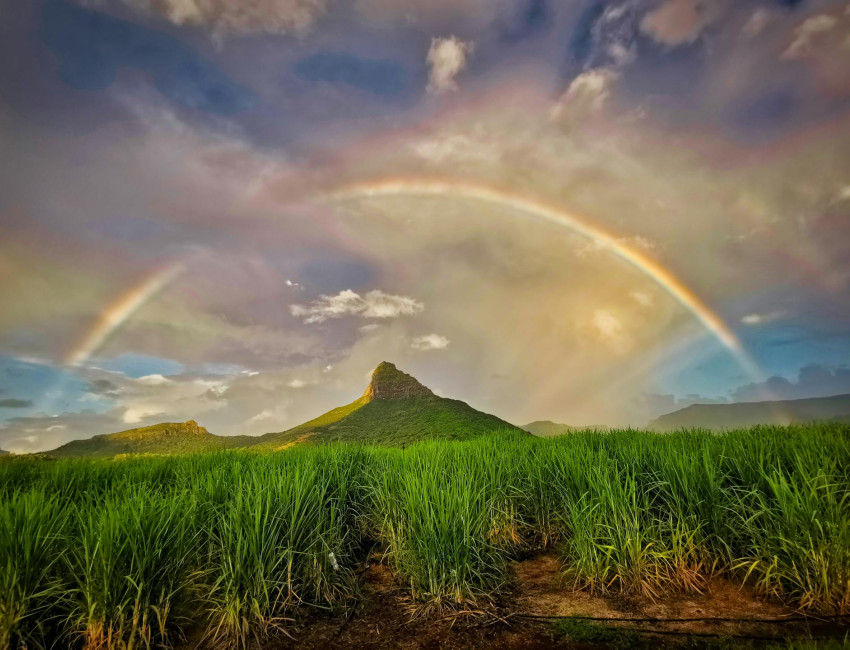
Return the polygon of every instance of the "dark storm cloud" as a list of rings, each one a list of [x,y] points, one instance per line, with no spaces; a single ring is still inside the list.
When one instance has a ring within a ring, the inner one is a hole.
[[[308,81],[346,84],[355,88],[380,96],[392,96],[403,92],[408,87],[409,75],[405,67],[393,60],[366,58],[343,52],[321,52],[297,61],[294,67],[295,74],[300,78]]]
[[[0,400],[0,408],[12,409],[25,408],[31,407],[33,403],[31,400],[27,400],[10,398]]]
[[[748,384],[737,389],[733,394],[733,400],[738,402],[763,400],[766,392],[778,399],[799,399],[828,396],[846,393],[850,393],[850,368],[839,368],[832,370],[818,364],[810,364],[800,369],[796,383],[785,378],[775,376],[759,384]]]
[[[253,107],[257,100],[252,92],[234,82],[210,62],[179,41],[163,33],[60,0],[51,0],[44,6],[42,21],[42,39],[59,60],[61,79],[70,86],[82,90],[103,90],[115,81],[118,70],[123,67],[136,68],[150,75],[156,88],[165,96],[180,105],[218,115],[229,115]]]

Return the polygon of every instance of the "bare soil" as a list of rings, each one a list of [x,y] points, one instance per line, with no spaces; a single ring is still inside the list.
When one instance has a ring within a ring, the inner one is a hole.
[[[370,557],[361,574],[361,597],[346,610],[326,615],[307,613],[289,629],[290,638],[276,638],[261,645],[272,650],[384,649],[421,650],[440,649],[462,650],[484,648],[503,650],[522,648],[585,648],[590,649],[639,647],[698,648],[767,647],[784,638],[830,637],[843,640],[849,628],[817,619],[783,624],[776,623],[699,621],[681,622],[616,622],[624,618],[737,618],[778,619],[800,616],[793,608],[759,598],[748,587],[740,587],[722,579],[712,579],[702,594],[670,593],[654,601],[646,598],[615,595],[597,596],[573,589],[560,578],[560,562],[553,554],[544,554],[512,563],[513,586],[508,595],[486,610],[417,616],[403,586],[398,585],[378,555]],[[611,622],[589,622],[590,628],[607,630],[601,639],[573,638],[556,628],[555,621],[528,618],[522,616],[586,616],[611,618]]]

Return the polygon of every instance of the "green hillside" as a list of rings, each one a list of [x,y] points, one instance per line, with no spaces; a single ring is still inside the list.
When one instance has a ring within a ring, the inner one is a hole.
[[[670,431],[684,428],[729,429],[743,428],[759,425],[783,425],[807,423],[818,421],[850,422],[850,395],[838,395],[830,397],[793,400],[731,403],[733,404],[696,404],[662,416],[651,422],[649,428],[662,431]]]
[[[348,405],[338,407],[314,419],[282,432],[269,433],[262,436],[216,436],[191,420],[184,423],[164,423],[70,442],[47,454],[52,457],[110,457],[125,454],[177,454],[250,447],[269,450],[282,450],[300,444],[311,444],[340,441],[399,446],[430,438],[461,440],[497,432],[510,431],[527,435],[524,431],[494,416],[478,411],[461,401],[439,397],[411,376],[398,370],[392,363],[383,362],[373,371],[372,378],[363,395]]]
[[[191,419],[184,423],[165,423],[108,434],[98,435],[89,439],[72,441],[50,452],[49,456],[56,457],[84,456],[89,457],[108,457],[123,454],[164,454],[193,453],[237,447],[248,446],[255,442],[256,438],[245,436],[215,436]]]
[[[400,446],[429,438],[461,440],[500,431],[525,432],[495,416],[478,411],[462,401],[439,397],[411,376],[400,371],[391,363],[383,362],[374,370],[371,382],[362,396],[347,406],[337,408],[313,420],[283,432],[266,434],[260,438],[260,446],[279,447],[301,442],[319,443],[341,441]]]

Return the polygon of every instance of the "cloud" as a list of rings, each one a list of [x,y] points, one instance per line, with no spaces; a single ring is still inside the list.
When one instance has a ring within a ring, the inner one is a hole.
[[[601,110],[610,97],[612,84],[620,77],[617,72],[607,69],[595,69],[583,73],[574,78],[566,90],[561,96],[551,111],[551,119],[558,121],[566,119],[571,121],[582,120],[591,114]]]
[[[784,316],[786,312],[780,310],[762,314],[756,313],[747,314],[740,319],[743,324],[752,326],[765,324],[776,320]]]
[[[577,257],[584,257],[594,255],[600,253],[609,253],[611,249],[603,243],[596,239],[584,241],[573,247],[573,251]],[[635,235],[627,237],[618,237],[616,241],[631,248],[643,249],[645,251],[653,251],[658,247],[656,242],[646,237],[639,235]]]
[[[438,94],[458,90],[456,78],[461,71],[466,68],[469,56],[473,53],[474,46],[472,42],[464,42],[454,36],[446,38],[433,38],[427,56],[426,60],[430,70],[429,75],[429,83],[427,87],[428,92]]]
[[[449,339],[441,335],[434,333],[414,338],[411,342],[411,346],[415,349],[424,351],[445,349],[450,343]]]
[[[734,401],[742,402],[751,401],[763,401],[768,394],[771,399],[801,399],[850,393],[850,369],[842,367],[831,370],[819,364],[811,364],[800,368],[796,382],[779,376],[774,376],[761,383],[752,383],[738,388],[732,395]]]
[[[821,14],[809,17],[798,25],[791,34],[790,42],[780,57],[785,60],[803,62],[810,67],[817,88],[820,93],[829,97],[844,97],[850,94],[850,58],[847,53],[850,49],[850,11],[839,14]]]
[[[602,337],[608,339],[617,339],[623,331],[623,327],[621,321],[608,311],[604,310],[596,310],[592,318],[592,323]]]
[[[654,306],[654,299],[652,295],[646,292],[638,291],[634,291],[629,294],[637,303],[643,307],[650,307]]]
[[[808,18],[804,21],[794,30],[793,39],[781,57],[785,59],[796,60],[806,58],[812,54],[815,41],[822,35],[831,31],[838,25],[838,19],[830,15],[822,14]]]
[[[682,45],[692,43],[698,38],[707,21],[707,10],[701,0],[668,0],[657,8],[645,15],[640,24],[641,32],[662,44],[670,46]]]
[[[329,0],[219,0],[121,0],[124,4],[145,12],[158,14],[176,25],[197,25],[209,29],[218,35],[232,35],[239,36],[264,33],[275,34],[302,34],[309,30],[328,9]]]
[[[762,33],[767,26],[771,23],[775,16],[772,12],[764,8],[760,8],[754,11],[743,28],[743,32],[745,36],[752,38]]]
[[[421,312],[425,307],[422,303],[410,297],[388,294],[378,290],[371,291],[362,296],[352,290],[348,289],[342,291],[335,295],[323,295],[308,305],[291,305],[290,310],[294,316],[303,318],[305,323],[320,323],[327,320],[346,316],[355,315],[365,318],[385,319],[414,314]]]
[[[26,408],[32,406],[33,402],[29,400],[11,398],[8,398],[0,400],[0,408],[13,409]]]

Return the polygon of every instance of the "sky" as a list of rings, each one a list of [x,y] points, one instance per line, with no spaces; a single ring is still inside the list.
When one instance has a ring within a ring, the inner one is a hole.
[[[576,425],[638,425],[690,403],[804,398],[850,392],[850,2],[843,0],[349,0],[0,0],[0,448],[20,453],[50,449],[74,439],[166,421],[196,420],[216,434],[259,434],[286,429],[359,396],[378,362],[389,360],[436,391],[518,424],[545,419]]]

